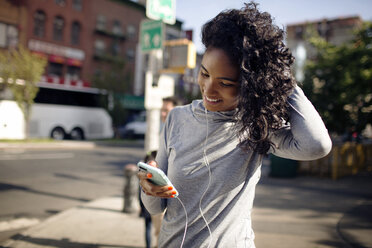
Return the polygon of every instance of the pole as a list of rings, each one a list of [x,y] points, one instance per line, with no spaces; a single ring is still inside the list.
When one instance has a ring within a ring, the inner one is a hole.
[[[158,87],[159,76],[159,72],[162,67],[162,60],[163,52],[161,49],[150,51],[149,58],[149,62],[148,71],[146,72],[145,89],[145,103],[147,123],[147,128],[145,138],[145,151],[148,152],[158,150],[159,142],[160,120],[160,111],[162,104],[162,95]]]

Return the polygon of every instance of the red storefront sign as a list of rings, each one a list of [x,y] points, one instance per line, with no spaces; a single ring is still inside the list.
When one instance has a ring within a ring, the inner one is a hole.
[[[67,59],[67,65],[72,66],[81,67],[82,65],[82,61],[75,59]]]
[[[65,63],[65,58],[61,56],[55,55],[49,55],[49,61],[52,62],[61,64]]]

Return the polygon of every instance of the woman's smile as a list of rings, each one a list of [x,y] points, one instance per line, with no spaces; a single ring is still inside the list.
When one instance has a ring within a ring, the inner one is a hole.
[[[221,99],[213,98],[209,98],[209,97],[205,95],[204,98],[205,96],[206,101],[212,104],[215,104],[222,101]]]

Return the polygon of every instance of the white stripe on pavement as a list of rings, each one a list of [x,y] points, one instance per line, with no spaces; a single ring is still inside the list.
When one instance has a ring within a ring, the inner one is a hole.
[[[0,160],[34,160],[53,159],[63,159],[72,158],[76,156],[72,153],[42,153],[40,154],[6,154],[0,155]]]
[[[7,221],[4,221],[0,222],[0,232],[16,229],[28,227],[38,224],[40,221],[39,219],[33,218],[18,218],[20,219],[15,219]]]

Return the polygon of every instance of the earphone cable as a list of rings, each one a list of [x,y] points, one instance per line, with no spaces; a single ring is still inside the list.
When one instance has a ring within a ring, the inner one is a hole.
[[[180,248],[182,248],[184,244],[185,239],[187,231],[188,223],[188,218],[187,211],[185,206],[179,197],[175,198],[178,199],[181,204],[183,207],[185,214],[186,220],[184,232],[183,238],[181,243]]]
[[[205,107],[206,126],[206,138],[204,143],[203,154],[204,163],[205,165],[208,169],[209,179],[207,187],[199,201],[199,209],[202,217],[208,229],[210,236],[210,241],[208,247],[208,248],[211,247],[212,239],[212,233],[207,220],[206,219],[203,213],[201,205],[202,201],[210,186],[211,182],[211,171],[209,162],[207,157],[206,150],[206,146],[208,139],[209,132],[208,125],[208,121],[207,110]]]

